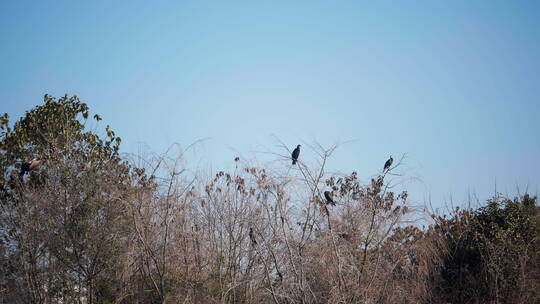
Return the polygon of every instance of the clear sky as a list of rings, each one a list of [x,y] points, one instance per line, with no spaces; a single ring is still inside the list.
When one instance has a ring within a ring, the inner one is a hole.
[[[159,153],[175,142],[185,146],[198,139],[209,138],[199,150],[199,156],[212,168],[228,167],[236,155],[254,157],[253,151],[278,151],[276,137],[293,148],[297,144],[318,141],[324,145],[350,140],[338,150],[329,165],[332,170],[357,171],[363,179],[379,171],[389,155],[398,156],[407,152],[408,173],[421,179],[409,187],[412,197],[419,201],[430,196],[434,204],[441,205],[452,197],[455,202],[464,201],[469,191],[485,201],[494,191],[495,180],[498,191],[514,195],[518,186],[537,193],[540,185],[540,136],[538,122],[540,110],[540,1],[268,1],[264,4],[254,4],[259,1],[6,1],[0,1],[0,112],[8,112],[14,119],[41,102],[45,92],[52,95],[77,94],[123,138],[123,152],[136,152],[143,142]],[[311,158],[306,150],[301,157]]]

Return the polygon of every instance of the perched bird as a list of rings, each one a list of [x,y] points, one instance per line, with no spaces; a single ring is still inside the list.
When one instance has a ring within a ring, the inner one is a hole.
[[[325,191],[324,193],[325,199],[326,197],[327,203],[328,203],[334,206],[336,205],[334,201],[333,200],[332,193],[329,191]]]
[[[20,172],[20,176],[22,177],[28,172],[35,169],[41,165],[42,161],[35,158],[28,162],[24,162],[21,166]]]
[[[389,169],[391,166],[393,162],[393,159],[391,155],[390,157],[386,162],[384,166],[383,172]]]
[[[300,153],[300,149],[301,145],[297,145],[297,146],[292,153],[292,165],[295,165],[298,159]]]
[[[254,232],[252,228],[253,227],[250,227],[249,234],[249,236],[253,246],[257,245],[257,242],[255,238]]]
[[[338,233],[338,236],[346,240],[346,241],[350,241],[351,239],[351,238],[350,234],[346,233]]]

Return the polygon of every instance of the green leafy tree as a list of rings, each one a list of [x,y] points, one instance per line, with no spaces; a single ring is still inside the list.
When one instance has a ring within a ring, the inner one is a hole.
[[[438,293],[447,301],[453,303],[463,303],[474,301],[488,303],[537,303],[540,299],[538,292],[540,271],[538,267],[540,263],[540,234],[539,209],[536,205],[537,198],[525,195],[521,198],[512,200],[496,197],[489,201],[487,205],[475,211],[458,211],[452,219],[439,218],[437,228],[444,240],[447,251],[441,273],[441,280],[438,284]]]
[[[3,240],[1,253],[4,272],[2,279],[4,298],[15,299],[19,302],[48,303],[53,300],[73,301],[85,298],[88,303],[102,302],[111,298],[119,287],[115,279],[122,250],[121,242],[127,237],[123,203],[129,195],[130,183],[129,166],[119,158],[120,139],[107,125],[104,136],[99,136],[85,125],[90,122],[88,106],[75,96],[65,96],[58,99],[45,95],[44,103],[25,113],[24,117],[10,126],[8,114],[4,114],[0,121],[0,145],[2,156],[0,160],[0,185],[1,189],[0,236]],[[22,163],[33,158],[41,159],[42,165],[24,176],[19,174]],[[102,119],[95,114],[93,120],[97,122]],[[104,284],[104,277],[110,283]]]

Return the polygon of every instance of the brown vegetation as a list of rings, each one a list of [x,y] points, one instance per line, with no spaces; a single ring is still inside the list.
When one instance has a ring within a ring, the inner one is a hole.
[[[293,168],[288,157],[274,167],[254,167],[237,158],[232,172],[218,172],[209,177],[183,166],[182,154],[171,159],[168,155],[130,162],[119,157],[118,148],[120,141],[110,129],[104,139],[83,130],[89,109],[75,97],[56,100],[46,96],[46,104],[33,109],[11,129],[5,115],[1,123],[2,160],[0,226],[0,303],[472,303],[534,303],[539,301],[539,214],[536,199],[528,196],[515,200],[496,199],[480,210],[455,211],[450,219],[433,215],[430,228],[421,230],[407,221],[416,213],[409,204],[407,192],[395,193],[390,180],[399,162],[366,184],[362,183],[355,172],[346,175],[328,174],[325,167],[335,148],[313,147],[319,158],[313,166],[300,159]],[[37,156],[44,162],[25,176],[18,175],[21,161]],[[335,206],[328,203],[323,191],[331,191]]]

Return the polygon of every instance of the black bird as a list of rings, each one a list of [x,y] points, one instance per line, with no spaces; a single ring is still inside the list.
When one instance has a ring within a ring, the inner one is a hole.
[[[31,169],[29,169],[30,167],[30,163],[28,162],[24,162],[21,166],[20,173],[20,175],[22,178],[25,174],[27,172]]]
[[[386,162],[384,166],[383,172],[389,169],[391,166],[393,162],[393,159],[391,155],[390,157]]]
[[[295,165],[298,159],[300,153],[300,149],[301,145],[297,145],[297,146],[292,153],[292,165]]]
[[[351,240],[351,236],[347,233],[338,233],[338,236],[346,240],[346,241],[350,241]]]
[[[39,160],[34,158],[34,159],[29,162],[24,162],[21,166],[20,172],[20,176],[22,177],[28,172],[40,166],[42,162],[42,160]]]
[[[333,200],[332,193],[329,191],[325,191],[324,193],[325,199],[326,197],[327,203],[328,203],[334,206],[336,205],[334,201]]]
[[[253,227],[250,227],[249,234],[249,236],[253,246],[257,245],[257,242],[255,238],[254,232],[252,228]]]

